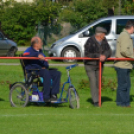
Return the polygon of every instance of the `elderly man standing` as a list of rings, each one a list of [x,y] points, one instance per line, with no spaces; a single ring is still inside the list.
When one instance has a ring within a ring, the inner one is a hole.
[[[133,67],[131,62],[129,61],[115,61],[115,64],[114,64],[116,72],[117,72],[118,86],[117,91],[117,95],[116,102],[117,106],[127,107],[131,107],[130,104],[130,90],[131,86],[130,75],[130,71]],[[134,58],[133,53],[133,41],[130,35],[131,34],[133,34],[134,30],[134,22],[133,22],[129,20],[126,24],[125,28],[118,38],[117,41],[116,54],[116,58]]]
[[[102,67],[103,69],[103,65],[107,58],[111,56],[111,50],[109,45],[105,37],[106,33],[107,33],[106,29],[105,29],[102,27],[97,27],[95,30],[95,35],[89,38],[86,43],[84,47],[85,50],[84,51],[85,57],[94,58],[99,58],[99,59],[102,63]],[[98,102],[99,96],[98,97],[99,91],[99,82],[98,84],[99,76],[99,61],[97,60],[85,60],[84,63],[85,65],[85,69],[87,74],[89,78],[90,84],[91,95],[94,106],[97,107],[99,106]]]
[[[38,37],[33,37],[31,40],[31,46],[28,48],[26,50],[23,54],[23,56],[28,57],[37,57],[40,59],[38,60],[25,60],[25,68],[27,71],[27,73],[30,73],[29,69],[39,69],[38,73],[37,71],[37,75],[38,75],[43,78],[43,93],[44,101],[47,102],[51,102],[49,101],[53,102],[57,101],[57,93],[59,93],[60,83],[61,73],[59,71],[55,70],[49,70],[49,65],[46,59],[45,60],[45,55],[43,54],[42,47],[43,44],[41,39]],[[53,81],[51,85],[51,80]]]

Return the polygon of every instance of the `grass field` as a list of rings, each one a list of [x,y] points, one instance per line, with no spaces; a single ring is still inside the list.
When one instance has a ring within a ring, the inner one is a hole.
[[[116,91],[113,91],[108,87],[102,91],[102,107],[100,108],[93,107],[91,103],[91,98],[89,89],[84,89],[82,90],[78,88],[79,84],[82,79],[88,79],[86,75],[83,67],[78,67],[74,69],[70,72],[73,83],[77,89],[80,97],[80,105],[81,105],[80,109],[70,109],[68,103],[58,105],[44,106],[45,105],[38,106],[34,104],[30,104],[24,108],[14,108],[10,106],[9,99],[9,83],[13,83],[19,81],[23,81],[23,74],[20,66],[0,66],[0,134],[132,134],[134,131],[134,86],[133,81],[134,83],[134,77],[131,77],[132,82],[131,95],[131,104],[132,108],[127,108],[117,107],[115,103]],[[103,75],[106,80],[111,79],[116,79],[116,74],[113,68],[105,67]],[[59,67],[58,69],[62,72],[61,84],[65,81],[67,77],[65,67]]]

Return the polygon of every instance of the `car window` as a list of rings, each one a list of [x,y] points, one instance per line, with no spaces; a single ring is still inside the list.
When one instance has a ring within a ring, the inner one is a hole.
[[[101,22],[96,25],[93,26],[89,28],[90,34],[89,36],[96,34],[95,33],[96,26],[97,27],[99,26],[105,28],[107,31],[107,36],[110,32],[111,28],[112,20],[106,20],[102,22]]]
[[[70,34],[75,34],[83,30],[87,27],[93,23],[95,22],[92,22],[87,25],[83,27],[78,30],[78,29],[71,31]]]
[[[117,19],[116,26],[116,34],[120,34],[125,27],[126,24],[128,20],[130,20],[134,21],[134,19]]]

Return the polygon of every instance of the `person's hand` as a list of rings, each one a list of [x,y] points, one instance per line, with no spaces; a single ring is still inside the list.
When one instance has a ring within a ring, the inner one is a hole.
[[[104,55],[100,55],[100,58],[99,58],[101,62],[105,61],[106,60],[106,56]]]
[[[40,60],[44,60],[48,62],[47,58],[46,60],[45,57],[41,54],[39,54],[38,57]]]
[[[48,60],[47,58],[46,60],[44,56],[44,60],[48,62]]]
[[[45,57],[41,54],[39,54],[38,57],[40,60],[45,60]]]

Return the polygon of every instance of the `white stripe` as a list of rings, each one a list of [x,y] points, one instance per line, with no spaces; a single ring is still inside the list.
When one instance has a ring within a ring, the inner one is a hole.
[[[71,114],[8,114],[2,115],[1,113],[0,117],[16,117],[14,116],[18,117],[19,115],[19,117],[30,116],[49,116],[47,115],[52,116],[90,116],[88,115],[95,116],[134,116],[134,114],[73,114],[69,113]]]

